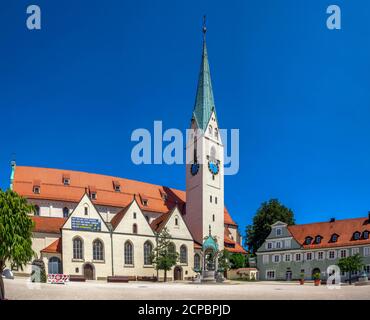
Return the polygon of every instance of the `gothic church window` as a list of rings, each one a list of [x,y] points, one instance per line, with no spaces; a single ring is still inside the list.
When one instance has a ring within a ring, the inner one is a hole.
[[[102,241],[98,240],[95,240],[93,243],[93,260],[99,261],[103,261],[104,259],[104,247]]]
[[[152,252],[153,248],[152,244],[148,241],[147,240],[144,244],[144,265],[151,265],[152,263]]]
[[[81,238],[77,237],[78,238],[73,239],[73,259],[83,260],[82,259],[84,258],[83,251],[83,242]]]
[[[133,246],[131,242],[130,241],[126,241],[125,243],[124,250],[124,261],[125,265],[133,265]]]
[[[180,263],[185,263],[183,264],[187,263],[187,249],[185,245],[182,245],[180,248]]]

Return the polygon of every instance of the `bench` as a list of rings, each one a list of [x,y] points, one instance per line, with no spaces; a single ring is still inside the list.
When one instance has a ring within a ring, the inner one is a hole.
[[[129,278],[128,276],[108,276],[107,278],[107,282],[120,283],[128,283],[130,279]]]
[[[137,281],[148,281],[155,282],[157,281],[157,277],[153,276],[137,276]]]
[[[84,276],[80,275],[70,275],[69,280],[71,282],[85,282],[86,280]]]

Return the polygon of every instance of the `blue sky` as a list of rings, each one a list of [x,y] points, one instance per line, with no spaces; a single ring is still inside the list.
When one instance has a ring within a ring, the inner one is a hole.
[[[42,31],[26,30],[26,8],[30,1],[6,1],[0,12],[0,107],[1,113],[0,186],[5,189],[9,184],[10,161],[14,152],[19,165],[42,166],[108,174],[185,189],[185,166],[149,165],[137,166],[131,163],[131,131],[137,128],[153,128],[153,120],[162,120],[164,127],[184,130],[188,127],[193,107],[201,54],[201,26],[203,13],[208,15],[207,41],[216,105],[220,126],[225,129],[240,128],[240,170],[237,175],[225,177],[225,199],[230,212],[242,229],[249,223],[262,201],[277,198],[294,211],[298,223],[325,221],[331,217],[344,218],[365,216],[370,207],[370,25],[368,21],[369,1],[334,1],[342,10],[342,30],[329,31],[326,27],[326,8],[333,2],[296,0],[182,1],[167,0],[159,1],[56,1],[34,0],[42,9]]]

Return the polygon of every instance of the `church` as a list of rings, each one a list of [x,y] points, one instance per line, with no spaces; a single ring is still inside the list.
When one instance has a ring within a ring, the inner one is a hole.
[[[83,277],[89,280],[103,280],[110,276],[126,276],[133,280],[143,280],[154,277],[158,274],[151,260],[152,252],[156,245],[157,234],[166,227],[172,237],[172,247],[179,255],[178,262],[168,274],[171,280],[188,280],[193,278],[198,271],[213,267],[205,264],[204,256],[211,250],[227,250],[233,253],[247,254],[241,245],[242,241],[237,225],[233,220],[224,204],[224,149],[221,139],[212,88],[206,41],[206,28],[203,26],[203,50],[195,103],[190,125],[191,131],[186,147],[186,191],[122,178],[68,170],[20,166],[12,162],[10,188],[26,199],[35,206],[35,212],[31,214],[35,224],[32,242],[35,254],[45,262],[46,272],[50,274],[63,274]],[[29,274],[31,270],[31,263],[21,272]],[[217,269],[217,260],[213,268]],[[158,275],[162,278],[162,270]]]

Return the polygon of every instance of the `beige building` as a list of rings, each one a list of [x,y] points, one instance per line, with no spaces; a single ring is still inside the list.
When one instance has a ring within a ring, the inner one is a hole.
[[[104,279],[110,276],[128,276],[135,280],[144,277],[155,277],[157,273],[150,258],[153,249],[156,245],[156,234],[166,227],[172,236],[173,247],[179,254],[179,261],[169,273],[169,277],[175,280],[192,278],[197,270],[205,268],[204,240],[208,237],[213,239],[207,242],[208,248],[226,249],[231,252],[246,253],[240,244],[241,240],[236,223],[232,219],[224,204],[224,147],[221,139],[213,96],[204,29],[203,53],[195,104],[190,126],[194,130],[190,135],[186,149],[186,192],[167,187],[121,178],[74,171],[20,166],[12,163],[11,188],[35,205],[36,211],[33,218],[35,225],[33,236],[33,248],[37,255],[44,260],[48,273],[59,273],[84,276],[88,279]],[[30,265],[24,272],[30,273]]]

